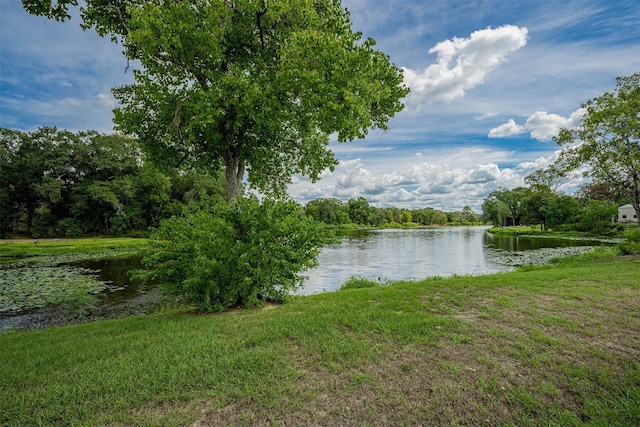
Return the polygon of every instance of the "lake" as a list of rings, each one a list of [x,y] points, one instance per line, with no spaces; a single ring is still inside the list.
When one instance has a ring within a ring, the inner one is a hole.
[[[305,295],[336,290],[353,275],[383,282],[390,280],[414,280],[437,276],[445,277],[453,275],[482,275],[512,270],[516,265],[545,263],[551,258],[571,255],[589,250],[602,242],[564,239],[504,236],[497,236],[486,232],[488,227],[436,227],[415,229],[396,229],[340,232],[340,244],[325,247],[320,254],[318,267],[305,273],[309,278],[297,293]],[[69,268],[77,268],[79,273],[92,275],[108,286],[97,309],[91,311],[90,319],[109,318],[127,314],[141,313],[158,304],[162,295],[156,290],[131,281],[127,273],[130,269],[142,268],[139,256],[77,261],[65,265]],[[66,314],[59,310],[45,309],[0,316],[0,331],[13,328],[26,329],[83,321],[72,313]]]
[[[593,241],[494,235],[487,232],[487,226],[470,227],[442,227],[411,229],[396,229],[339,231],[340,244],[325,247],[320,254],[318,267],[306,272],[307,280],[297,294],[305,295],[336,290],[353,275],[383,282],[390,280],[416,280],[436,276],[446,277],[454,275],[482,275],[513,270],[514,266],[533,262],[530,254],[537,254],[536,262],[540,263],[551,257],[567,255],[572,253],[562,253],[560,249],[582,247],[586,249],[602,243]],[[99,279],[122,289],[108,294],[106,303],[117,303],[137,295],[139,284],[131,281],[126,270],[143,268],[138,257],[81,261],[75,265],[95,271]]]
[[[526,251],[537,251],[548,249],[549,256],[562,256],[561,252],[554,249],[582,246],[591,246],[601,244],[598,242],[558,239],[505,236],[496,236],[486,232],[487,226],[476,227],[442,227],[411,229],[391,229],[354,232],[341,236],[341,243],[324,248],[319,258],[319,266],[307,272],[308,279],[299,294],[310,294],[336,290],[350,277],[357,276],[379,281],[396,280],[413,280],[436,276],[447,277],[455,274],[462,275],[482,275],[512,270],[515,265],[527,263],[522,255]]]

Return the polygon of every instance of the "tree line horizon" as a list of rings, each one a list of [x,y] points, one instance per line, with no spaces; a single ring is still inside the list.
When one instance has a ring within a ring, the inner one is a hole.
[[[147,236],[150,228],[157,228],[161,221],[182,213],[190,204],[206,198],[225,198],[224,173],[212,174],[196,170],[162,169],[143,159],[141,148],[135,139],[118,134],[103,134],[93,131],[72,132],[43,126],[33,133],[0,128],[0,160],[3,173],[0,179],[0,237],[55,237],[108,236]],[[399,227],[455,224],[460,225],[487,223],[497,226],[538,225],[545,228],[603,232],[610,228],[611,218],[625,199],[617,197],[611,189],[603,185],[587,184],[574,195],[557,193],[551,189],[561,177],[551,175],[548,170],[540,170],[526,178],[529,187],[499,188],[491,192],[484,200],[481,213],[474,212],[469,206],[450,212],[430,207],[416,208],[374,207],[362,196],[345,201],[335,198],[318,198],[299,205],[303,215],[331,226]]]
[[[196,170],[162,169],[143,159],[143,154],[135,139],[118,134],[103,134],[93,131],[72,132],[51,127],[41,127],[37,131],[27,132],[0,128],[0,165],[3,173],[0,179],[0,237],[20,236],[31,237],[57,237],[145,235],[150,227],[158,227],[161,220],[180,214],[185,207],[204,198],[225,197],[223,172],[214,175]],[[393,207],[372,207],[363,196],[346,201],[335,198],[319,198],[300,205],[306,215],[329,225],[346,225],[379,226],[385,224],[399,224],[442,225],[448,223],[480,223],[480,215],[467,206],[463,210],[448,212],[430,207],[409,209]]]

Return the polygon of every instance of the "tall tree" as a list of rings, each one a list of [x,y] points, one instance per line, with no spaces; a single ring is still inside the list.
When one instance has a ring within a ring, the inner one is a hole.
[[[562,153],[561,159],[572,168],[585,164],[589,166],[589,174],[595,182],[605,184],[627,198],[634,208],[638,217],[638,225],[640,229],[640,72],[630,76],[617,78],[617,87],[613,93],[606,93],[588,101],[582,106],[586,113],[577,129],[562,129],[555,140],[561,145],[569,145]]]
[[[361,34],[352,31],[349,13],[340,6],[340,0],[236,0],[210,0],[158,1],[127,8],[130,17],[124,42],[127,55],[141,62],[143,69],[134,71],[136,83],[113,90],[122,107],[115,110],[115,121],[120,130],[137,135],[154,158],[174,163],[189,161],[212,170],[225,167],[228,199],[238,197],[246,170],[251,185],[267,194],[282,195],[293,174],[303,174],[316,181],[323,170],[334,167],[337,162],[328,147],[329,135],[335,133],[339,142],[365,137],[370,128],[387,129],[388,120],[403,107],[400,99],[409,92],[402,84],[402,72],[381,52],[374,49],[373,39],[361,40]]]
[[[301,173],[316,181],[322,171],[335,166],[336,160],[327,147],[329,135],[335,133],[342,142],[364,137],[370,128],[386,129],[388,120],[403,107],[400,100],[409,92],[402,84],[402,73],[382,52],[374,50],[374,39],[361,40],[362,34],[352,31],[349,14],[338,0],[86,0],[80,10],[83,29],[93,28],[101,36],[110,35],[124,44],[127,58],[139,60],[144,69],[134,72],[136,83],[113,91],[123,106],[115,112],[118,129],[137,135],[155,159],[172,165],[189,161],[212,170],[225,167],[228,198],[237,197],[246,170],[250,184],[267,193],[282,194],[292,174]],[[79,5],[77,0],[22,0],[25,11],[63,21],[70,17],[69,7]]]
[[[327,224],[336,225],[350,223],[351,221],[349,217],[348,210],[344,203],[337,199],[333,198],[321,198],[319,199],[313,200],[308,203],[305,208],[305,214],[315,219],[315,220],[323,222]]]
[[[499,188],[491,192],[485,199],[482,206],[484,221],[491,221],[497,225],[507,225],[506,218],[510,215],[511,221],[510,225],[514,226],[519,225],[524,208],[523,206],[526,192],[526,188],[522,187],[518,187],[510,190]]]
[[[367,200],[363,197],[359,197],[358,199],[350,199],[347,204],[349,216],[351,220],[354,224],[366,225],[370,225],[370,222],[373,216],[373,211]]]
[[[16,153],[21,141],[26,136],[21,132],[0,128],[0,238],[8,237],[14,231],[16,222],[19,216],[16,198],[15,184],[17,168],[16,167]]]

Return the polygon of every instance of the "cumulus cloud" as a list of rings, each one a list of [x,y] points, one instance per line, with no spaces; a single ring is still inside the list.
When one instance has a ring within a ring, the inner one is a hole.
[[[463,96],[466,91],[484,82],[485,76],[498,65],[506,60],[508,55],[526,45],[528,31],[526,27],[519,27],[511,25],[506,25],[494,29],[488,28],[474,32],[467,38],[455,38],[440,42],[429,50],[429,54],[437,54],[437,62],[420,71],[404,67],[404,83],[412,89],[405,102],[408,108],[418,110],[420,106],[434,100],[450,101]]]
[[[117,103],[117,101],[113,96],[113,95],[106,93],[99,93],[96,97],[98,104],[110,110],[112,110]]]
[[[524,126],[519,125],[515,123],[514,119],[509,119],[507,122],[495,128],[491,129],[488,135],[489,138],[497,138],[504,137],[526,133],[527,131]]]
[[[531,137],[538,140],[543,141],[551,140],[555,136],[556,136],[561,128],[575,128],[580,122],[585,112],[583,109],[579,109],[571,114],[568,118],[563,117],[557,114],[549,114],[545,112],[536,112],[528,118],[525,124],[525,128],[531,132]]]
[[[546,112],[537,111],[528,117],[524,125],[518,125],[512,118],[505,123],[489,131],[488,138],[501,138],[525,133],[529,133],[531,138],[541,141],[548,141],[557,135],[561,128],[565,128],[572,129],[579,125],[585,111],[581,108],[572,113],[569,117],[563,117],[557,114],[550,114]]]
[[[525,185],[524,178],[536,170],[547,167],[555,161],[560,151],[558,150],[548,155],[540,155],[532,161],[521,160],[506,166],[505,162],[511,154],[504,152],[502,160],[488,153],[482,157],[482,150],[472,150],[475,154],[475,159],[460,159],[453,155],[441,162],[424,161],[424,157],[410,156],[407,163],[399,164],[376,164],[361,158],[341,162],[332,173],[319,182],[313,184],[305,178],[296,178],[289,189],[292,196],[303,204],[317,198],[337,198],[345,202],[350,199],[364,196],[373,206],[384,207],[390,206],[411,209],[427,207],[451,211],[460,210],[467,205],[480,212],[483,199],[495,188],[513,188]],[[571,193],[583,183],[585,179],[581,174],[575,173],[558,190]],[[400,166],[402,173],[396,172]]]

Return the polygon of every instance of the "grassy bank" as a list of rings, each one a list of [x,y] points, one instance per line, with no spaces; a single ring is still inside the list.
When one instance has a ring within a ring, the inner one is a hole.
[[[10,261],[17,258],[25,258],[29,257],[70,254],[99,254],[103,252],[118,250],[123,251],[138,250],[147,246],[147,239],[135,238],[83,238],[81,239],[24,239],[0,240],[0,262],[5,261]]]
[[[599,258],[591,255],[582,260],[499,275],[437,279],[301,297],[286,305],[215,315],[202,315],[184,310],[31,332],[11,332],[0,335],[0,425],[429,425],[638,425],[640,413],[640,256]]]
[[[565,231],[541,230],[540,225],[535,226],[522,226],[500,227],[493,227],[487,230],[489,232],[496,235],[519,236],[525,236],[546,237],[559,238],[582,239],[588,240],[593,239],[611,240],[613,238],[621,238],[624,232],[620,232],[614,236],[608,235],[601,235],[575,231]],[[635,227],[625,226],[623,230],[631,230]]]

